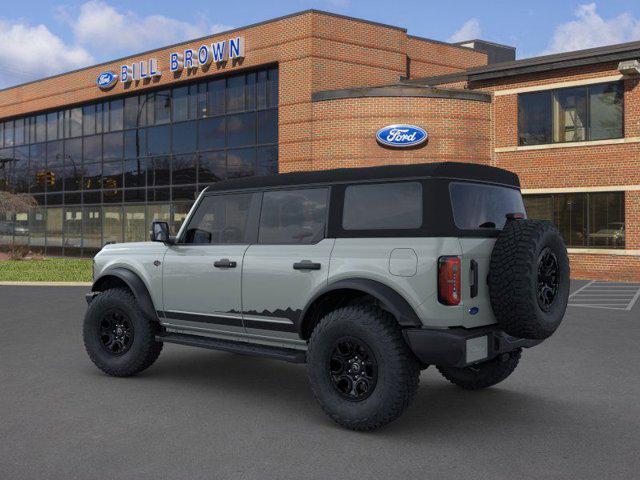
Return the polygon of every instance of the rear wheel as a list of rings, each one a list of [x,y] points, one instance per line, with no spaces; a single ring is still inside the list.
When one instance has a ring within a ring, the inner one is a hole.
[[[408,407],[417,390],[419,379],[420,365],[404,342],[401,332],[392,316],[387,312],[373,306],[360,304],[344,307],[331,312],[322,319],[311,335],[307,357],[309,376],[313,393],[323,409],[334,421],[349,429],[363,431],[378,428],[396,419]]]
[[[129,376],[138,373],[152,365],[158,357],[162,349],[162,343],[156,341],[155,336],[158,329],[157,323],[148,320],[140,310],[133,295],[126,289],[110,289],[96,296],[90,304],[84,319],[83,334],[85,348],[89,356],[95,365],[104,372],[113,376]]]
[[[476,390],[490,387],[499,383],[506,379],[514,371],[518,364],[521,356],[521,349],[517,349],[511,352],[503,354],[489,361],[463,368],[442,367],[438,366],[437,369],[448,381],[464,389],[471,390]]]

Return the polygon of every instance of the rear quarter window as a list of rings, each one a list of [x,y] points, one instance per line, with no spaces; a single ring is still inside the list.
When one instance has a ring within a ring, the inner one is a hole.
[[[462,230],[487,229],[503,229],[507,213],[525,213],[525,209],[520,191],[513,188],[481,184],[457,182],[452,182],[449,186],[455,225]]]
[[[345,190],[342,226],[343,230],[385,230],[416,229],[421,227],[423,222],[423,215],[422,184],[415,182],[398,182],[394,183],[369,184],[348,186]]]

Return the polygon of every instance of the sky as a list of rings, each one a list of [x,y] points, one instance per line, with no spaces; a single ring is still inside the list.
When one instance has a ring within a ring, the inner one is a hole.
[[[406,28],[410,34],[451,42],[478,38],[515,46],[519,58],[640,40],[640,0],[599,0],[595,1],[537,0],[533,1],[503,0],[457,0],[449,4],[440,0],[385,0],[239,0],[229,1],[207,0],[128,0],[3,0],[0,10],[0,89],[17,84],[170,44],[312,8],[338,13]]]

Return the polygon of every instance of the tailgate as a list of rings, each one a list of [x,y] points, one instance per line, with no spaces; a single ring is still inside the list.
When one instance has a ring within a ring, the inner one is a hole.
[[[463,314],[463,325],[468,328],[493,324],[496,320],[491,307],[487,279],[491,255],[496,238],[459,238],[462,252],[461,274],[461,303],[464,307]]]

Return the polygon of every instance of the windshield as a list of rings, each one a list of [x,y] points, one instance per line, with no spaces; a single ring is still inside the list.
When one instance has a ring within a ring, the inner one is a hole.
[[[455,223],[457,227],[464,230],[477,229],[502,229],[506,221],[506,213],[526,213],[520,191],[514,188],[472,183],[452,182],[450,186],[450,192]]]

